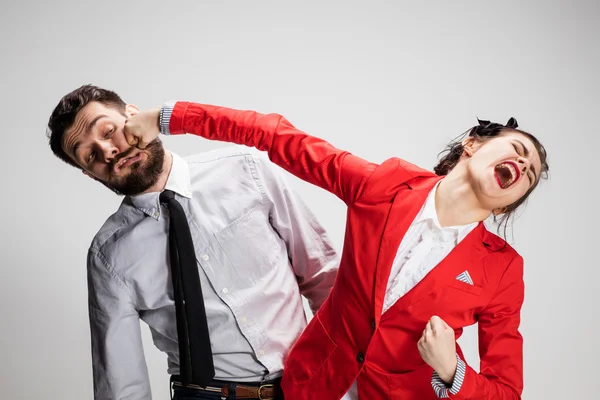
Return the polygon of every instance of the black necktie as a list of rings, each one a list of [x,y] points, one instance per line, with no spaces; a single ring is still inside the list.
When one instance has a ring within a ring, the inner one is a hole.
[[[195,384],[204,387],[208,386],[215,374],[206,315],[195,252],[187,218],[181,205],[175,198],[174,192],[165,189],[160,195],[160,203],[166,203],[170,214],[169,247],[176,313],[179,349],[180,373],[183,385]]]

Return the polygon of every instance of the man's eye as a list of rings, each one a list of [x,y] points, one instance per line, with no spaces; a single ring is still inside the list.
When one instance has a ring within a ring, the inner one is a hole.
[[[93,159],[95,156],[95,151],[92,151],[88,157],[88,162],[93,160]]]

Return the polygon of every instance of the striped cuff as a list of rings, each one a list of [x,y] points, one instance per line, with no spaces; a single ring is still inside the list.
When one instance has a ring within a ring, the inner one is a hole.
[[[176,101],[169,101],[164,103],[160,111],[160,116],[159,120],[160,128],[160,132],[165,135],[170,135],[169,125]]]
[[[451,394],[456,395],[460,390],[462,386],[465,376],[466,372],[466,365],[464,361],[460,359],[457,354],[457,366],[454,379],[451,387],[448,387],[444,381],[440,378],[438,374],[434,370],[432,377],[432,386],[438,398],[449,398]]]

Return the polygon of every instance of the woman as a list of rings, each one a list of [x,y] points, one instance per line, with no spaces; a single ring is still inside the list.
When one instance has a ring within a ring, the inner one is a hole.
[[[395,157],[379,165],[364,160],[296,129],[284,117],[191,103],[166,104],[160,111],[160,127],[164,134],[192,133],[210,139],[244,144],[266,151],[272,161],[298,177],[336,194],[348,207],[345,241],[338,276],[330,295],[288,355],[282,385],[287,399],[433,399],[441,396],[459,399],[519,399],[522,391],[522,338],[518,330],[524,293],[523,261],[520,255],[502,239],[487,231],[482,222],[491,214],[509,217],[525,200],[548,171],[545,149],[535,137],[518,129],[514,118],[505,126],[485,121],[471,129],[464,140],[451,144],[448,152],[432,173]],[[126,123],[125,134],[131,144],[142,148],[158,135],[159,109],[136,115]],[[464,328],[477,322],[479,326],[480,374],[468,366],[456,341]]]

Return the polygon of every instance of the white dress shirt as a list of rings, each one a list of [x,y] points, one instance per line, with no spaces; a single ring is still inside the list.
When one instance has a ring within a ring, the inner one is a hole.
[[[435,204],[435,195],[439,181],[429,194],[424,204],[407,231],[401,242],[392,266],[387,286],[382,313],[390,309],[395,303],[400,298],[413,288],[449,254],[479,223],[474,223],[466,225],[446,227],[441,227],[437,215]],[[341,400],[358,400],[357,382],[355,381],[350,389]]]
[[[188,218],[201,279],[216,374],[215,379],[238,381],[257,381],[281,376],[285,356],[307,324],[301,294],[307,297],[313,311],[317,310],[328,295],[335,278],[339,259],[323,228],[282,177],[281,170],[260,153],[242,147],[231,147],[183,159],[174,154],[166,188],[174,191]],[[116,399],[151,400],[150,387],[140,333],[140,318],[149,325],[155,346],[167,354],[169,374],[179,374],[177,332],[168,254],[168,214],[159,201],[159,192],[124,198],[117,212],[107,220],[92,242],[88,257],[88,284],[95,400]]]

